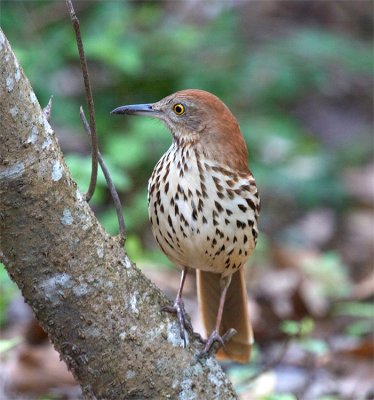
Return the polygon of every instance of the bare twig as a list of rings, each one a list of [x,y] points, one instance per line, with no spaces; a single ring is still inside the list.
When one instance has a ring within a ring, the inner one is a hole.
[[[53,96],[52,94],[47,104],[43,109],[43,112],[48,122],[49,122],[52,108],[52,102]]]
[[[116,210],[119,227],[119,234],[121,245],[123,245],[125,241],[126,235],[126,229],[124,220],[122,212],[122,206],[117,192],[113,182],[110,176],[109,170],[107,168],[101,154],[98,150],[98,161],[100,165],[104,175],[110,191],[112,199],[114,203]],[[91,131],[83,110],[80,106],[80,116],[85,130],[89,137],[91,135]]]
[[[65,0],[69,11],[71,21],[75,32],[81,67],[83,76],[87,103],[89,114],[89,123],[91,135],[92,151],[92,166],[90,184],[86,196],[86,201],[89,202],[93,195],[96,187],[98,166],[98,147],[97,140],[95,119],[94,104],[89,78],[86,57],[85,57],[80,28],[79,20],[76,15],[71,0]]]

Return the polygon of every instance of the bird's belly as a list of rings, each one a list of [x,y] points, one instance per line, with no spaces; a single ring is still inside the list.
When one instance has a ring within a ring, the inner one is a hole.
[[[220,229],[220,225],[213,229],[200,229],[200,231],[189,229],[185,229],[186,237],[179,237],[178,241],[170,238],[166,239],[160,235],[165,231],[154,228],[153,233],[162,249],[169,258],[178,266],[198,269],[226,275],[232,274],[236,270],[243,266],[253,249],[254,245],[249,242],[245,245],[244,243],[244,234],[251,235],[249,231],[237,232],[234,230]]]
[[[250,193],[229,188],[227,193],[224,176],[220,179],[212,173],[203,175],[189,166],[181,176],[179,167],[170,162],[167,173],[161,169],[158,173],[156,167],[149,184],[149,213],[153,234],[162,251],[166,254],[171,261],[180,267],[194,268],[226,275],[231,274],[242,266],[254,249],[257,232],[257,223],[254,210],[249,207],[246,198],[251,197]],[[242,185],[238,180],[237,185]]]

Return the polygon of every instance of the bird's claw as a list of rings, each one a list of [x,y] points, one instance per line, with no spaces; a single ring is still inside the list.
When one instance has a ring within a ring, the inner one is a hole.
[[[195,335],[192,325],[185,310],[184,305],[182,298],[177,298],[175,301],[173,306],[165,306],[160,310],[167,312],[172,313],[177,315],[178,323],[180,331],[180,336],[184,343],[185,348],[187,344],[185,331],[189,332],[190,334]]]
[[[198,358],[202,357],[209,356],[216,353],[219,349],[225,345],[237,332],[235,329],[232,328],[225,332],[225,334],[221,336],[217,331],[218,330],[213,330],[212,332],[206,340],[202,340],[205,345],[203,350],[199,353]]]
[[[218,345],[218,349],[217,347],[216,352],[220,347],[224,346],[225,343],[223,339],[215,329],[209,336],[205,342],[205,346],[201,354],[206,354],[211,352],[213,345],[213,344],[217,343]]]

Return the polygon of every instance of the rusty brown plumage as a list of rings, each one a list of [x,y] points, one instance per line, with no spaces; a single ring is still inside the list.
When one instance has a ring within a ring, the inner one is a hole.
[[[202,319],[209,335],[203,353],[209,352],[214,342],[218,342],[223,346],[219,351],[218,356],[244,362],[249,360],[252,338],[252,332],[249,319],[243,267],[255,247],[258,232],[257,225],[260,204],[255,181],[248,168],[247,148],[236,119],[224,103],[211,93],[195,89],[190,89],[177,92],[155,103],[120,107],[112,112],[118,114],[148,115],[162,120],[173,134],[173,143],[157,164],[150,179],[148,188],[149,216],[154,236],[162,251],[183,271],[181,283],[174,305],[166,310],[177,313],[181,329],[181,337],[185,338],[184,328],[190,328],[184,314],[182,295],[184,279],[189,268],[197,268],[198,292]],[[222,336],[228,328],[236,328],[237,334],[227,343],[223,343]]]

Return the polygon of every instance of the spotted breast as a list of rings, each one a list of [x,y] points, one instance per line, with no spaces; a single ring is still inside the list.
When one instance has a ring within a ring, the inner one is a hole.
[[[259,208],[259,199],[256,185],[251,173],[238,173],[227,167],[223,168],[213,161],[202,159],[199,150],[190,146],[181,147],[173,144],[156,165],[149,182],[149,216],[154,236],[162,251],[179,267],[193,268],[228,275],[243,266],[255,246],[258,233],[257,223]]]

